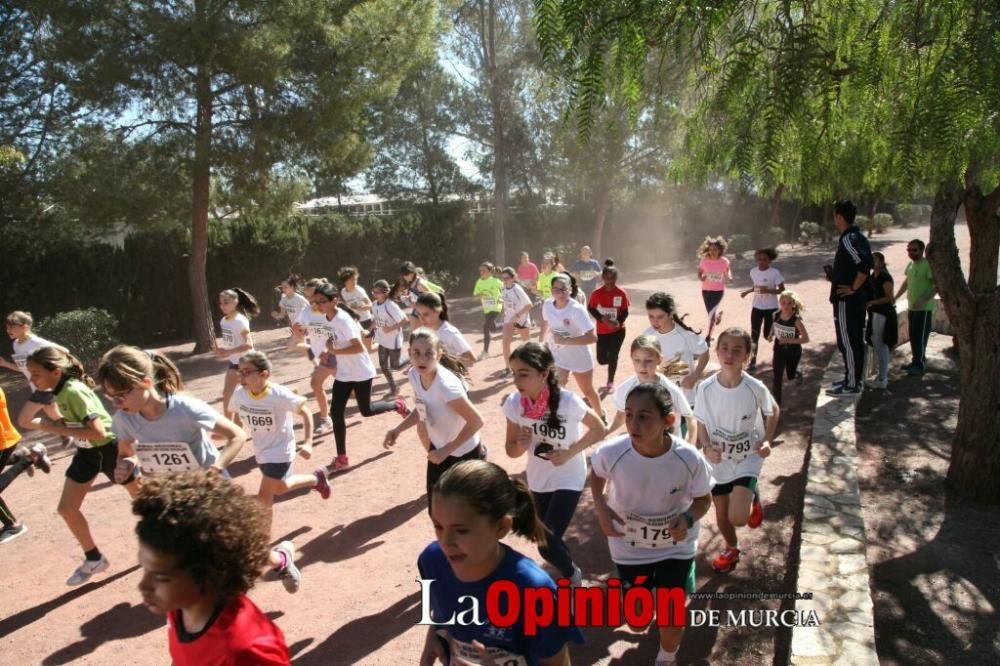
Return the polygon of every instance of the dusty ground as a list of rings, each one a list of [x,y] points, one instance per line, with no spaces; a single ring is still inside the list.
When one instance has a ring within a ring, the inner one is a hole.
[[[1000,539],[996,508],[948,497],[942,492],[948,466],[952,438],[957,420],[959,375],[956,352],[949,338],[932,334],[929,347],[929,370],[923,378],[908,377],[897,368],[911,360],[908,344],[894,352],[889,391],[866,393],[859,406],[857,428],[861,464],[859,472],[868,538],[867,554],[871,573],[878,651],[882,664],[983,664],[1000,662],[1000,626],[997,622],[1000,594],[995,548]]]
[[[415,557],[434,535],[424,509],[424,456],[411,433],[394,452],[382,451],[382,435],[399,418],[392,414],[362,420],[355,410],[348,418],[348,449],[354,467],[332,480],[334,495],[327,503],[310,493],[288,498],[276,506],[274,538],[295,541],[304,578],[302,590],[294,597],[266,576],[250,594],[284,631],[296,664],[414,664],[425,630],[415,625],[420,613]],[[104,481],[96,484],[84,507],[99,545],[113,563],[111,569],[80,589],[63,585],[80,558],[79,548],[54,511],[68,454],[60,451],[52,475],[18,479],[4,495],[31,532],[1,548],[6,573],[0,578],[0,664],[50,664],[169,663],[163,620],[146,612],[139,604],[136,547],[126,493]],[[832,259],[833,245],[816,248],[786,248],[776,264],[807,303],[806,323],[813,339],[804,356],[804,384],[787,386],[780,442],[766,464],[760,486],[767,516],[762,529],[742,534],[745,558],[729,576],[714,575],[707,561],[722,547],[711,515],[706,519],[697,566],[699,592],[790,592],[795,590],[804,465],[820,369],[827,363],[834,335],[820,266]],[[691,628],[680,653],[680,663],[782,664],[787,662],[791,634],[786,629]],[[697,327],[705,320],[693,260],[636,271],[624,266],[622,283],[637,306],[627,325],[630,339],[647,327],[641,302],[654,290],[671,291]],[[513,472],[523,469],[523,460],[507,460],[502,448],[503,420],[498,404],[511,387],[500,376],[499,340],[494,342],[491,358],[474,366],[472,397],[485,418],[484,438],[493,459]],[[586,645],[572,649],[575,664],[651,663],[656,651],[656,638],[623,630],[586,630]],[[589,582],[606,579],[612,564],[586,494],[568,533],[568,541]],[[192,392],[219,406],[224,365],[205,356],[189,357],[190,344],[167,348],[178,360]],[[306,360],[280,352],[283,332],[271,331],[256,335],[258,347],[275,352],[276,380],[309,394]],[[724,324],[749,325],[750,298],[741,301],[734,290],[748,285],[749,260],[734,263],[736,283],[726,296]],[[895,230],[872,244],[888,254],[890,268],[901,274],[906,239],[927,234],[922,230]],[[480,318],[470,298],[456,301],[454,319],[478,351]],[[774,600],[755,602],[693,601],[693,608],[791,608],[791,602]],[[254,490],[260,479],[247,451],[232,468],[237,483]],[[296,468],[305,472],[333,457],[332,437],[321,438],[312,462],[297,461]],[[14,410],[28,393],[25,383],[8,373],[2,377]],[[759,377],[770,383],[770,350],[762,348]],[[535,556],[534,547],[512,538],[513,546]],[[620,378],[631,375],[630,363],[623,353]],[[375,396],[384,393],[384,381],[376,381]]]

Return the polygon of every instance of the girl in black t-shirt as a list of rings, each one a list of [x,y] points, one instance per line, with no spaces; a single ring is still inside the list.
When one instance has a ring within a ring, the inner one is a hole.
[[[803,305],[798,295],[790,290],[786,290],[779,296],[779,309],[775,316],[769,340],[774,341],[773,360],[773,379],[772,394],[780,406],[781,401],[783,376],[786,372],[789,380],[799,378],[797,370],[802,355],[802,345],[810,341],[801,316]]]

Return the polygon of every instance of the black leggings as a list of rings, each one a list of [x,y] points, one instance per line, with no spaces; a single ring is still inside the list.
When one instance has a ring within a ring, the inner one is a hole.
[[[392,371],[399,369],[399,364],[401,349],[393,349],[380,345],[378,348],[378,357],[381,371],[386,379],[392,393],[397,393],[397,386]]]
[[[501,313],[502,312],[490,312],[484,313],[483,334],[483,351],[488,353],[491,340],[491,332],[495,330],[496,322]]]
[[[566,577],[572,577],[574,565],[572,557],[567,546],[562,538],[571,521],[582,493],[581,491],[558,490],[542,493],[532,491],[539,517],[550,532],[546,534],[546,546],[539,546],[539,553],[548,562],[557,568]]]
[[[394,401],[381,401],[371,402],[371,391],[373,380],[369,379],[364,381],[354,382],[334,381],[331,399],[330,412],[338,456],[346,455],[346,424],[345,413],[348,400],[353,391],[355,395],[362,417],[368,417],[395,410],[396,406]]]
[[[710,312],[720,304],[725,293],[724,290],[712,291],[714,290],[702,290],[702,294],[706,312]]]
[[[7,471],[3,469],[16,449],[16,445],[0,451],[0,493],[2,493],[23,471],[29,467],[32,463],[25,458],[14,462]],[[0,520],[5,528],[13,527],[17,521],[13,513],[0,496]]]
[[[795,344],[775,344],[773,354],[773,377],[772,394],[780,406],[782,395],[783,376],[787,371],[787,377],[790,381],[795,378],[802,353],[801,345]]]
[[[757,348],[760,337],[762,325],[764,337],[768,338],[771,332],[774,314],[774,310],[769,310],[752,308],[751,317],[751,335],[753,347],[752,357],[756,357]]]
[[[598,338],[596,347],[597,353],[597,363],[608,366],[608,383],[613,384],[617,368],[620,351],[625,339],[626,332],[624,328],[621,328],[613,333],[603,334],[598,334]]]

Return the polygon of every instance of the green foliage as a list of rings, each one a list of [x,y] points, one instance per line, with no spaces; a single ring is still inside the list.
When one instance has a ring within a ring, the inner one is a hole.
[[[804,246],[812,243],[817,243],[823,240],[824,234],[819,223],[808,221],[802,221],[799,226],[800,235],[799,240]]]
[[[783,229],[776,227],[771,227],[763,232],[761,239],[761,244],[765,247],[776,247],[785,241],[787,237],[787,232]]]
[[[873,235],[874,229],[873,219],[868,216],[862,215],[856,215],[855,220],[855,224],[870,237]]]
[[[59,313],[44,319],[34,327],[40,336],[58,343],[66,347],[87,367],[93,367],[100,359],[102,354],[117,343],[116,334],[118,319],[105,310],[97,308],[88,308]]]
[[[922,225],[930,222],[931,206],[927,205],[911,204],[899,204],[896,209],[896,213],[899,219],[901,226],[906,227]]]
[[[753,241],[749,235],[741,234],[732,235],[728,240],[728,246],[727,251],[737,258],[742,258],[745,253],[753,248]]]
[[[875,233],[885,233],[893,223],[893,219],[892,215],[885,213],[877,213],[872,217],[872,222]]]

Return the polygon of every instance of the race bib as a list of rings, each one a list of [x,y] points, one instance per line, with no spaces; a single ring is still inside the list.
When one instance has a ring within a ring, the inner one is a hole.
[[[613,300],[613,303],[612,303],[615,308],[620,308],[622,305],[622,297],[620,296],[614,296],[612,300]]]
[[[707,272],[704,279],[708,282],[724,282],[724,276],[722,273],[714,272]]]
[[[234,341],[234,336],[232,330],[223,327],[222,334],[223,348],[227,349],[231,348],[235,346]]]
[[[603,307],[599,306],[597,309],[599,313],[603,316],[607,317],[616,318],[618,310],[616,308],[608,307]]]
[[[26,370],[27,354],[13,354],[12,359],[19,369],[23,372]]]
[[[497,299],[493,298],[484,297],[482,300],[482,305],[484,309],[488,310],[493,309],[497,307],[499,303]]]
[[[273,433],[277,431],[276,423],[277,419],[273,411],[264,409],[251,409],[241,405],[239,411],[242,418],[252,432],[269,433]]]
[[[93,448],[92,442],[82,437],[74,437],[77,448]],[[72,430],[84,430],[86,426],[84,424],[73,422],[65,422],[64,420],[63,425]]]
[[[784,339],[795,339],[797,332],[795,328],[790,326],[779,324],[774,324],[773,326],[774,334],[778,337]]]
[[[199,469],[200,466],[189,444],[182,442],[160,442],[152,443],[136,442],[135,448],[142,472],[146,474],[157,474],[173,472],[181,472]]]
[[[650,549],[661,549],[676,545],[676,541],[671,538],[668,528],[676,521],[676,514],[646,517],[635,513],[628,513],[625,522],[625,542],[632,547]]]
[[[450,646],[452,653],[452,657],[456,657],[472,665],[480,666],[479,651],[471,644],[456,639],[439,630],[439,635],[444,634]],[[511,653],[501,648],[487,646],[486,649],[497,666],[528,666],[528,662],[523,656]]]
[[[755,293],[759,294],[763,294],[765,289],[770,288],[765,285],[766,286],[755,286],[754,289]]]
[[[318,341],[325,341],[329,336],[328,329],[321,325],[309,325],[309,336],[314,339]]]
[[[713,445],[720,450],[723,459],[738,462],[747,458],[753,449],[749,432],[735,435],[725,435],[720,438],[717,434],[713,441]]]
[[[415,401],[415,408],[419,416],[420,420],[429,425],[429,423],[426,404],[421,401]]]
[[[597,276],[597,272],[590,270],[585,270],[579,272],[580,281],[584,282],[588,282],[594,280]]]

